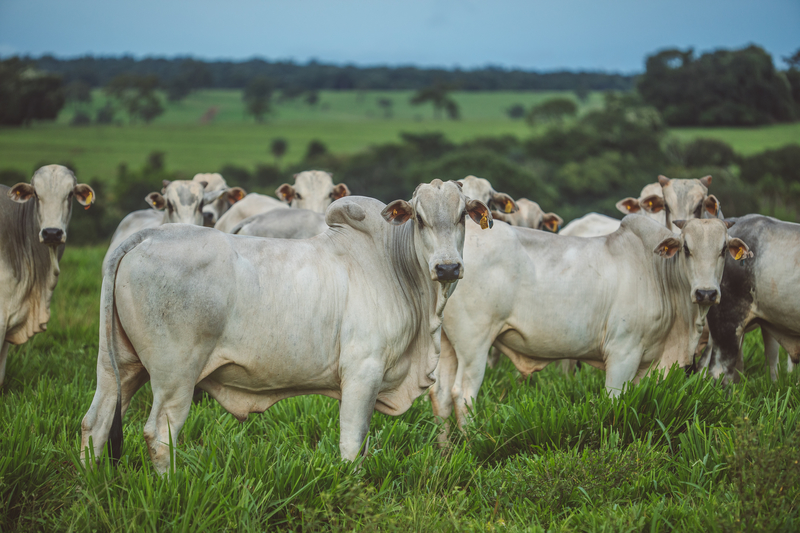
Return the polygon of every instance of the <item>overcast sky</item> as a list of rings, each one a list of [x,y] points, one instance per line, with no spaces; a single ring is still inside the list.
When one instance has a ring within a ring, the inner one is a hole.
[[[471,68],[490,65],[542,70],[581,69],[633,72],[643,70],[645,55],[666,47],[693,47],[700,52],[720,48],[736,48],[755,42],[771,53],[779,66],[784,66],[780,58],[800,49],[800,0],[371,0],[61,0],[0,0],[0,56],[24,54],[37,56],[48,53],[61,57],[132,54],[137,57],[189,55],[206,59],[244,59],[254,57],[364,65],[388,64]]]

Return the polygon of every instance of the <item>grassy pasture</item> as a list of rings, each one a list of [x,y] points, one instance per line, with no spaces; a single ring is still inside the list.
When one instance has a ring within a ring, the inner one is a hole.
[[[125,421],[125,454],[117,469],[106,462],[90,473],[77,468],[81,421],[94,393],[102,247],[66,249],[48,331],[11,350],[5,387],[0,390],[0,531],[347,531],[796,531],[800,526],[800,396],[796,375],[783,374],[776,384],[769,382],[759,336],[748,336],[744,347],[748,379],[725,391],[699,375],[688,379],[675,371],[663,381],[647,380],[612,402],[604,393],[602,372],[584,369],[568,379],[549,367],[521,385],[508,361],[488,372],[476,409],[478,420],[465,436],[456,436],[446,451],[435,446],[438,428],[423,397],[399,418],[376,414],[371,423],[369,456],[355,466],[338,460],[338,402],[318,396],[289,399],[241,424],[208,398],[194,406],[177,444],[177,469],[170,478],[157,478],[150,465],[141,431],[152,401],[148,385],[136,395]]]
[[[275,104],[275,115],[262,125],[245,116],[240,91],[213,90],[194,93],[182,102],[167,105],[167,111],[151,124],[129,124],[123,113],[117,117],[125,125],[73,127],[68,126],[76,108],[67,106],[55,123],[37,124],[30,128],[0,128],[0,168],[15,168],[29,174],[40,163],[71,161],[76,165],[81,179],[111,179],[121,161],[138,168],[151,151],[165,151],[168,169],[181,171],[190,176],[197,172],[215,171],[227,163],[253,168],[259,163],[273,163],[268,144],[276,137],[286,138],[290,146],[282,164],[302,161],[308,143],[314,139],[322,140],[332,153],[354,153],[371,145],[396,141],[401,132],[442,132],[451,140],[459,142],[477,137],[509,134],[524,137],[542,131],[541,127],[532,129],[521,120],[510,120],[504,110],[518,102],[527,108],[557,95],[575,97],[569,92],[461,92],[453,94],[461,107],[462,121],[434,120],[431,105],[416,107],[409,104],[412,91],[322,91],[318,104],[312,108],[300,100]],[[799,123],[756,128],[674,129],[673,134],[683,139],[698,137],[715,137],[730,143],[739,153],[750,154],[800,140]],[[392,118],[384,118],[377,101],[386,97],[393,101]],[[602,105],[602,93],[592,93],[581,111]],[[92,116],[105,102],[101,91],[96,91],[90,111]],[[200,119],[211,107],[219,110],[213,122],[201,125]]]

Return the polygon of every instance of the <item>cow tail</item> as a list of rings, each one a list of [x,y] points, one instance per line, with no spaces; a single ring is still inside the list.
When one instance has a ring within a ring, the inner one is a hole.
[[[115,465],[121,458],[123,450],[123,435],[121,385],[120,373],[117,360],[114,352],[116,339],[114,324],[116,320],[114,291],[116,282],[116,275],[122,258],[136,246],[152,234],[154,229],[140,231],[136,233],[121,244],[113,253],[106,267],[102,284],[103,305],[106,319],[105,324],[105,331],[108,353],[117,383],[117,397],[115,410],[109,436],[112,459]]]

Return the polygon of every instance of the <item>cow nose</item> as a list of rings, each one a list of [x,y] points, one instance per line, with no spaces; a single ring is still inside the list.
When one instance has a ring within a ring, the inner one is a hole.
[[[209,227],[213,227],[215,222],[214,219],[214,214],[210,212],[203,212],[204,226]]]
[[[62,229],[54,228],[44,228],[41,233],[42,235],[42,240],[44,244],[61,243],[62,238],[64,233]]]
[[[702,290],[698,289],[695,293],[696,299],[698,303],[708,302],[711,303],[715,303],[717,296],[717,290]]]
[[[460,264],[438,264],[435,268],[436,273],[438,281],[450,281],[459,279],[460,271]]]

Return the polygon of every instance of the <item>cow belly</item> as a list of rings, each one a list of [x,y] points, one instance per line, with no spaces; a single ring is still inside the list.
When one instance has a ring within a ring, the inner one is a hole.
[[[520,371],[527,373],[540,370],[552,361],[562,359],[566,357],[584,360],[595,360],[602,364],[603,356],[600,343],[596,342],[600,335],[589,335],[587,330],[567,332],[551,330],[534,331],[528,332],[524,337],[518,330],[510,330],[499,335],[494,344],[506,355],[512,360]]]

